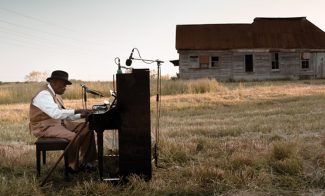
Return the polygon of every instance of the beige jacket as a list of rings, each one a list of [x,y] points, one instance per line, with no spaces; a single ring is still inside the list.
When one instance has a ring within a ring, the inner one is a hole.
[[[44,85],[35,95],[32,99],[30,105],[30,111],[29,115],[30,117],[30,121],[29,126],[31,133],[37,137],[41,137],[43,136],[42,132],[52,126],[60,125],[62,124],[62,120],[58,119],[54,119],[49,116],[37,107],[32,104],[34,99],[41,91],[45,90],[49,91],[53,98],[54,102],[58,104],[61,109],[63,107],[62,100],[62,99],[59,95],[55,96],[51,90],[46,86],[48,85]]]

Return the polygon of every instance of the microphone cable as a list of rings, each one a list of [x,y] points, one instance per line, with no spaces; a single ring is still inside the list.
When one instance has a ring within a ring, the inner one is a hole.
[[[158,61],[154,60],[146,60],[142,58],[139,50],[137,49],[139,48],[134,48],[132,49],[136,50],[139,56],[139,59],[137,60],[140,60],[145,63],[147,64],[151,64]]]

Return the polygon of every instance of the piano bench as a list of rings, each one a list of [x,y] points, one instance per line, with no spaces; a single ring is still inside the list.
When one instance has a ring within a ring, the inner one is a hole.
[[[46,151],[55,151],[62,150],[64,151],[66,147],[69,143],[69,141],[65,139],[59,138],[38,138],[35,143],[36,147],[36,160],[37,176],[40,176],[41,164],[41,153],[42,151],[43,164],[46,164]],[[65,172],[65,177],[68,177],[68,159],[67,155],[64,155],[64,163],[65,167],[64,174]]]

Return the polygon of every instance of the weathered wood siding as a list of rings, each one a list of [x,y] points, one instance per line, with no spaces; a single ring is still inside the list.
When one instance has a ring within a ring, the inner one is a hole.
[[[324,78],[325,76],[325,53],[316,53],[314,57],[315,60],[314,60],[316,75],[317,78]]]
[[[279,64],[279,69],[276,70],[272,69],[272,53],[267,51],[231,51],[193,51],[187,50],[185,51],[179,51],[179,72],[181,80],[183,79],[213,78],[219,80],[257,80],[274,79],[316,77],[325,77],[325,53],[310,53],[309,65],[309,69],[302,69],[301,60],[301,52],[278,52]],[[189,60],[190,56],[219,56],[219,65],[215,67],[210,66],[205,68],[195,67],[192,66]],[[245,55],[253,55],[253,72],[245,72]]]
[[[197,53],[187,52],[182,53],[184,54],[180,54],[179,58],[180,62],[179,69],[180,77],[183,79],[188,79],[209,78],[216,78],[222,80],[228,80],[231,75],[232,71],[231,62],[232,54],[228,52],[218,52],[214,53],[208,52],[201,52]],[[214,68],[210,67],[206,68],[193,68],[189,61],[189,56],[219,56],[220,65]]]

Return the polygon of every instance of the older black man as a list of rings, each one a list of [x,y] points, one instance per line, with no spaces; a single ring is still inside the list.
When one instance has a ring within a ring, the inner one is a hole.
[[[47,78],[48,83],[41,88],[31,100],[30,109],[30,129],[33,135],[37,137],[49,137],[62,138],[71,141],[79,131],[80,133],[71,145],[67,152],[68,153],[69,169],[70,173],[75,173],[81,168],[85,169],[89,168],[93,168],[93,164],[97,157],[95,141],[93,132],[89,131],[86,122],[72,122],[75,120],[86,118],[89,112],[88,110],[80,109],[65,109],[61,95],[64,94],[67,85],[73,84],[68,79],[68,73],[61,70],[52,71],[51,77]],[[79,165],[79,152],[83,162]]]

